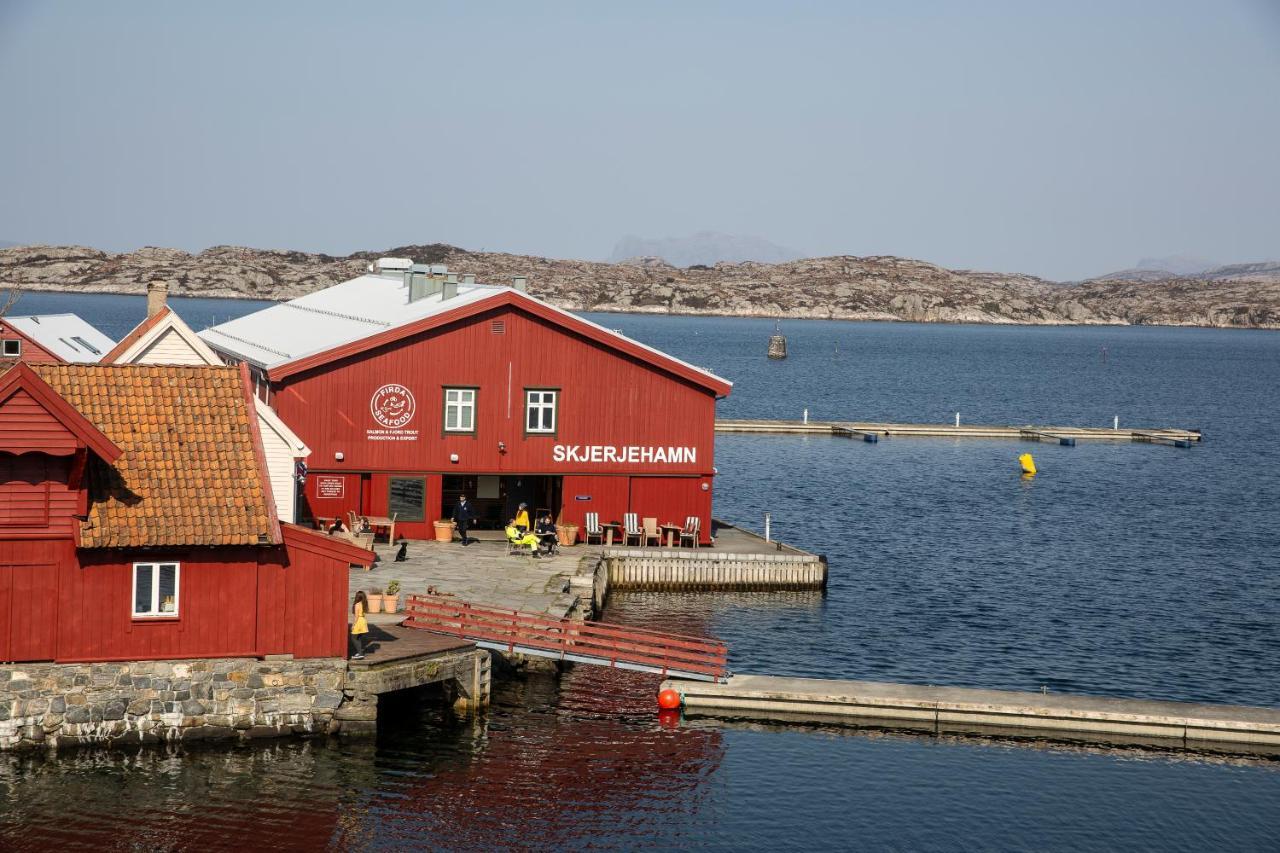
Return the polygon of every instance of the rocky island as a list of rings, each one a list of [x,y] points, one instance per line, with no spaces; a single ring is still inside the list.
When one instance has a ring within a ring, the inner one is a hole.
[[[1028,275],[948,269],[922,261],[889,256],[835,256],[774,263],[742,262],[676,267],[651,257],[608,263],[467,250],[443,244],[425,244],[340,256],[292,251],[217,246],[195,254],[176,249],[146,248],[124,254],[76,246],[22,246],[0,249],[0,288],[142,294],[148,281],[167,280],[174,295],[275,300],[290,299],[358,275],[374,257],[400,256],[476,274],[480,282],[507,282],[517,275],[528,276],[531,293],[571,310],[770,317],[970,323],[1168,325],[1262,328],[1280,328],[1280,262],[1219,267],[1192,275],[1117,274],[1080,282],[1058,283]]]

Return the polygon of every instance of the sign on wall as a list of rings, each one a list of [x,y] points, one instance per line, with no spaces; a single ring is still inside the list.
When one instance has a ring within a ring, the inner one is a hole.
[[[407,428],[416,414],[416,401],[411,391],[406,387],[397,383],[389,383],[378,388],[373,394],[370,400],[370,410],[373,420],[377,426],[368,428],[365,433],[368,440],[400,441],[417,440],[419,430]]]
[[[552,456],[553,462],[645,464],[696,464],[696,448],[685,446],[607,446],[562,445],[558,444],[553,447]]]
[[[337,476],[315,475],[316,493],[317,498],[334,499],[345,499],[345,477]]]

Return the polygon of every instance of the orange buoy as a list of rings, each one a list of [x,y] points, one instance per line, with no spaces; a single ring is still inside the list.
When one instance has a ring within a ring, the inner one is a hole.
[[[672,710],[679,709],[682,703],[680,695],[675,689],[666,689],[659,693],[657,699],[660,708],[666,710]]]

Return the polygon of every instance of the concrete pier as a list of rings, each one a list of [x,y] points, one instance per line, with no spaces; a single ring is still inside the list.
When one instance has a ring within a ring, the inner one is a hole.
[[[879,682],[829,680],[738,674],[721,684],[667,680],[661,686],[681,693],[687,714],[755,718],[783,721],[847,722],[862,725],[984,735],[1038,736],[1103,743],[1140,744],[1234,752],[1280,752],[1280,709],[1118,698],[911,685]]]
[[[1046,440],[1055,440],[1062,444],[1074,444],[1075,440],[1101,440],[1158,443],[1187,447],[1202,440],[1201,431],[1173,428],[1104,428],[1024,425],[1018,426],[889,423],[848,421],[811,421],[735,419],[717,419],[716,433],[779,434],[809,434],[854,437],[880,436]]]

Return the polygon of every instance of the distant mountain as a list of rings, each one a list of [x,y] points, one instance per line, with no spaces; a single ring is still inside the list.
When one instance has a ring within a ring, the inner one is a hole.
[[[1145,258],[1140,260],[1135,268],[1139,270],[1155,270],[1182,276],[1196,274],[1220,266],[1218,262],[1187,254],[1180,254],[1161,258]]]
[[[659,259],[672,266],[683,268],[694,266],[712,266],[720,262],[738,263],[742,262],[781,263],[799,259],[802,254],[758,237],[732,235],[709,231],[702,231],[688,237],[648,239],[630,235],[623,238],[615,245],[610,261],[616,263],[653,258]]]
[[[775,263],[744,262],[681,268],[656,260],[616,264],[467,250],[433,243],[339,256],[219,245],[194,255],[178,249],[148,248],[128,253],[110,253],[86,247],[28,246],[0,249],[0,288],[142,294],[150,281],[167,281],[174,296],[210,296],[279,300],[293,298],[357,276],[378,256],[407,257],[421,263],[442,263],[459,272],[474,273],[481,282],[501,284],[523,274],[532,294],[568,310],[768,317],[968,323],[1167,325],[1280,328],[1280,262],[1222,266],[1196,276],[1055,283],[1027,275],[947,269],[924,261],[885,256],[834,256]]]
[[[1193,276],[1207,271],[1219,266],[1217,262],[1186,254],[1180,254],[1159,258],[1143,258],[1134,267],[1096,277],[1090,280],[1114,280],[1149,281],[1169,278]]]
[[[5,248],[9,248],[21,246],[26,244],[18,242],[0,240],[0,249]]]

